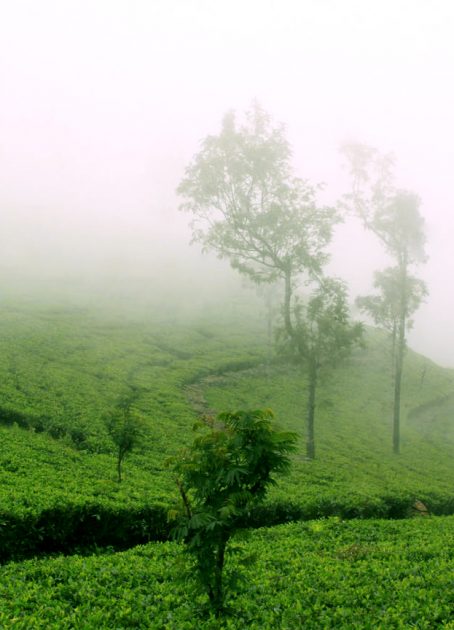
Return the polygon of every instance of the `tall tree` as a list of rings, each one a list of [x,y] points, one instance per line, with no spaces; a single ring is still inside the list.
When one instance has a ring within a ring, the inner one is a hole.
[[[307,413],[306,454],[309,459],[315,459],[315,416],[317,388],[321,371],[325,371],[331,369],[348,356],[354,345],[361,342],[363,331],[362,325],[351,321],[349,310],[345,283],[335,278],[324,278],[307,300],[297,300],[291,313],[292,321],[292,335],[288,334],[287,329],[283,328],[283,342],[281,349],[293,355],[298,363],[304,367],[307,375]]]
[[[425,235],[424,220],[420,212],[420,200],[414,193],[396,188],[393,181],[392,164],[392,157],[380,155],[376,150],[364,145],[349,145],[343,148],[351,167],[352,183],[352,192],[348,198],[351,206],[361,219],[365,227],[376,235],[394,262],[393,268],[387,270],[378,278],[379,300],[375,299],[375,304],[369,300],[362,304],[368,310],[371,306],[376,323],[392,322],[394,374],[393,431],[393,452],[400,453],[400,424],[401,388],[407,331],[411,317],[427,293],[425,284],[411,274],[412,267],[426,260],[424,249],[426,239]]]
[[[326,250],[339,217],[333,208],[317,206],[316,198],[319,187],[293,176],[290,164],[291,151],[282,126],[274,126],[270,117],[256,104],[247,115],[245,124],[238,125],[233,113],[225,115],[220,135],[206,137],[199,153],[188,167],[177,192],[186,199],[181,208],[193,214],[193,240],[200,242],[205,250],[212,250],[221,258],[228,259],[233,267],[257,283],[272,283],[280,280],[283,284],[283,316],[286,340],[312,375],[311,382],[308,421],[312,431],[308,453],[311,458],[315,452],[313,444],[313,430],[316,383],[323,344],[322,337],[338,334],[326,322],[316,321],[317,316],[327,315],[328,305],[334,294],[333,286],[323,279],[323,268],[328,258]],[[297,287],[303,277],[304,283],[315,282],[324,283],[308,313],[314,311],[313,318],[305,328],[301,309],[295,302]],[[320,329],[317,339],[308,336],[319,324]],[[309,355],[313,346],[318,348],[318,354]],[[327,290],[325,302],[322,297],[323,290]],[[316,313],[316,304],[320,304],[320,312]]]

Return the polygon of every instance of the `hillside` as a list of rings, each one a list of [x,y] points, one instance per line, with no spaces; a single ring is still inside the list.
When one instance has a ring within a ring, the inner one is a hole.
[[[164,316],[157,309],[141,319],[92,310],[9,303],[2,307],[0,322],[0,420],[0,479],[1,555],[4,560],[40,552],[69,551],[92,544],[125,547],[145,541],[166,538],[168,531],[166,512],[176,495],[173,481],[165,466],[165,459],[192,439],[191,427],[200,412],[247,407],[271,407],[279,425],[304,435],[305,380],[296,367],[286,365],[275,358],[269,362],[265,319],[246,303],[189,317]],[[452,418],[454,374],[408,351],[403,401],[402,454],[398,458],[390,453],[390,383],[386,338],[379,332],[368,332],[366,349],[357,351],[349,361],[324,378],[319,396],[316,422],[317,458],[312,462],[305,461],[303,436],[289,478],[281,479],[265,509],[255,515],[255,525],[332,515],[347,517],[405,516],[415,499],[422,500],[434,514],[454,513],[453,427]],[[115,456],[105,426],[105,419],[126,395],[147,423],[148,433],[141,448],[126,460],[123,484],[115,482]]]
[[[360,516],[377,515],[400,516],[405,503],[417,499],[423,500],[434,513],[452,513],[454,509],[454,403],[454,372],[439,367],[424,357],[411,351],[407,353],[403,386],[401,439],[402,451],[398,457],[391,452],[392,389],[389,363],[389,346],[385,336],[378,331],[369,330],[366,339],[366,348],[355,352],[348,362],[324,376],[318,398],[315,430],[317,454],[315,461],[307,461],[304,456],[306,394],[304,373],[287,365],[275,365],[271,373],[262,367],[204,381],[203,392],[208,406],[216,411],[232,407],[247,408],[259,405],[273,408],[278,422],[284,427],[300,434],[300,454],[296,457],[290,477],[282,480],[273,495],[282,499],[292,498],[308,507],[306,515],[316,517],[327,513]]]

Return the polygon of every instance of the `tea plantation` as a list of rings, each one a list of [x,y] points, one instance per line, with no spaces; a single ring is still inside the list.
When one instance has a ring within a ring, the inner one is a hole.
[[[454,520],[454,427],[454,373],[408,350],[403,389],[402,455],[391,454],[391,380],[388,341],[379,331],[367,331],[365,349],[357,350],[347,363],[323,377],[317,403],[315,461],[307,461],[304,455],[305,376],[298,369],[271,354],[265,319],[248,304],[181,317],[154,310],[138,318],[106,311],[6,301],[0,309],[0,557],[0,627],[10,628],[410,628],[454,628]],[[229,609],[222,622],[209,618],[203,599],[193,594],[186,575],[189,561],[178,544],[169,541],[167,512],[177,499],[177,490],[164,462],[192,439],[192,426],[201,414],[239,408],[267,408],[274,410],[278,425],[301,435],[289,477],[279,479],[267,502],[247,523],[254,527],[276,525],[265,529],[249,529],[233,543],[239,553],[229,554],[227,573],[238,572],[239,583],[226,599]],[[146,435],[139,447],[126,458],[122,484],[116,482],[114,448],[106,428],[106,418],[126,399],[146,424]],[[391,520],[410,516],[415,500],[423,501],[432,516]]]
[[[0,626],[20,629],[141,628],[182,630],[196,628],[266,629],[323,628],[361,629],[454,628],[454,516],[400,521],[368,520],[344,521],[334,518],[253,530],[235,543],[235,553],[229,556],[227,575],[237,572],[237,588],[226,598],[230,610],[221,622],[208,616],[203,599],[193,593],[187,573],[189,567],[181,548],[175,543],[153,543],[120,553],[87,557],[78,556],[10,563],[0,569]]]

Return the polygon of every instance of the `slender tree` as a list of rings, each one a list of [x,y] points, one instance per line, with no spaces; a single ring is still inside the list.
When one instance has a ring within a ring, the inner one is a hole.
[[[144,436],[144,424],[141,418],[135,414],[129,405],[118,408],[110,413],[106,419],[106,426],[116,449],[117,459],[117,479],[119,483],[122,481],[122,467],[125,457],[134,450]]]
[[[281,331],[280,336],[283,341],[281,349],[292,354],[298,363],[304,367],[307,375],[307,431],[306,452],[309,459],[315,458],[315,416],[317,388],[321,371],[325,371],[331,369],[348,356],[354,345],[361,342],[363,330],[362,325],[351,321],[349,310],[345,283],[335,278],[324,278],[307,300],[298,300],[291,312],[292,324],[292,334],[288,335],[286,327]]]
[[[406,340],[406,336],[411,316],[427,293],[425,284],[411,274],[412,267],[426,260],[424,249],[426,239],[425,235],[424,220],[420,212],[420,200],[414,193],[398,189],[394,186],[391,157],[381,155],[374,149],[361,145],[349,145],[343,148],[351,167],[352,183],[352,193],[348,197],[349,204],[357,213],[366,228],[372,231],[378,238],[394,262],[393,268],[385,271],[382,276],[378,276],[379,300],[372,304],[370,300],[363,305],[367,309],[373,306],[375,321],[383,323],[383,317],[392,324],[394,375],[393,429],[393,450],[396,454],[400,452],[400,424],[401,388]]]

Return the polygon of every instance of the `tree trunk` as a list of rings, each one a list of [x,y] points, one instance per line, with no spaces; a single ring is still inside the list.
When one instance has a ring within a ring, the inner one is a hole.
[[[284,322],[286,331],[289,337],[293,339],[294,333],[293,328],[291,320],[291,299],[292,293],[291,280],[291,276],[290,272],[286,272],[285,277],[285,286],[284,309]]]
[[[399,331],[398,342],[396,352],[396,356],[394,382],[394,396],[393,419],[393,452],[398,455],[400,451],[400,417],[401,395],[401,384],[403,368],[403,361],[405,346],[405,317],[404,315],[399,323]]]
[[[401,385],[403,369],[403,363],[406,341],[405,337],[406,329],[407,305],[407,256],[405,251],[400,264],[401,284],[400,289],[401,293],[400,297],[399,318],[398,324],[395,354],[394,394],[393,419],[393,451],[396,455],[400,453],[400,418],[401,396]]]
[[[122,460],[122,456],[121,452],[118,453],[117,462],[117,481],[120,483],[122,480],[121,472]]]
[[[223,537],[219,544],[216,555],[216,562],[214,570],[214,585],[212,591],[212,603],[216,617],[219,617],[222,611],[223,605],[223,586],[222,581],[225,556],[225,551],[227,543],[227,538]]]
[[[273,343],[273,324],[272,301],[269,293],[266,297],[267,319],[267,340],[268,342],[267,347],[266,371],[267,383],[269,387],[271,383],[271,363]]]
[[[317,368],[315,363],[311,361],[309,369],[308,395],[307,414],[307,440],[306,449],[308,459],[315,459],[315,445],[314,428],[315,408],[315,404],[317,380]]]
[[[396,348],[397,338],[398,322],[394,319],[391,335],[391,342],[392,346],[391,351],[391,370],[392,382],[394,383],[396,364]]]

